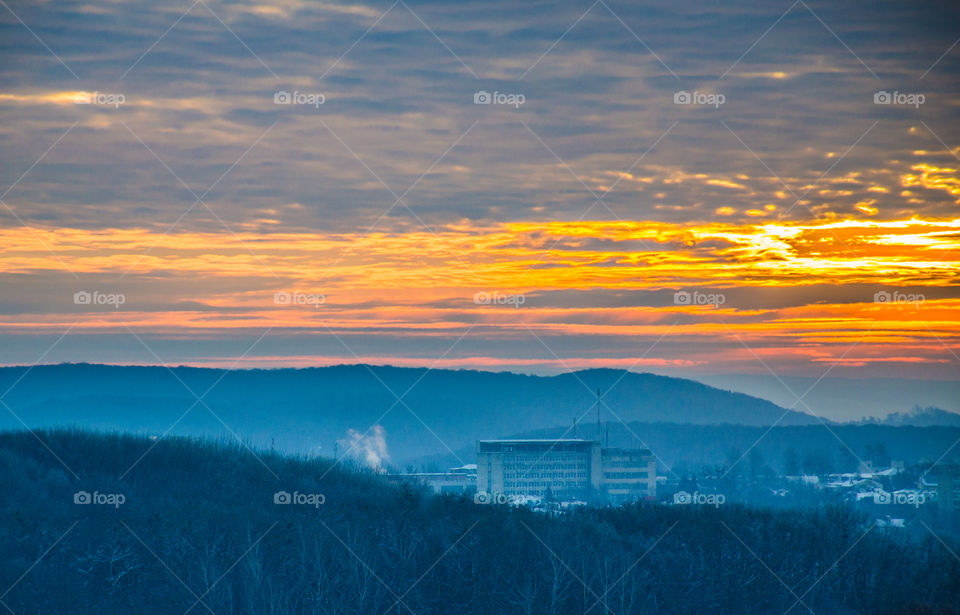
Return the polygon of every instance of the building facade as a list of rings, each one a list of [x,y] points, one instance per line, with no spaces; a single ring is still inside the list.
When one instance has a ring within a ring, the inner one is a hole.
[[[940,512],[950,518],[956,518],[960,513],[960,465],[953,463],[940,463],[933,469],[937,479],[937,501]]]
[[[386,475],[387,479],[394,483],[407,482],[418,483],[430,487],[437,494],[451,494],[472,493],[477,490],[477,474],[475,465],[469,464],[456,468],[452,468],[446,472],[432,472],[406,473]]]
[[[545,497],[566,501],[603,498],[619,501],[653,498],[656,491],[656,475],[655,462],[649,451],[637,449],[602,448],[599,442],[581,439],[525,439],[521,440],[482,440],[477,443],[477,492],[491,495]]]
[[[601,489],[609,500],[616,501],[651,500],[656,498],[656,462],[649,450],[641,449],[603,448],[601,452]]]

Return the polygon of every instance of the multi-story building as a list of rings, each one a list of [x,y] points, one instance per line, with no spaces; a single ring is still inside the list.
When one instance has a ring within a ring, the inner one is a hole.
[[[656,461],[648,449],[602,448],[601,453],[601,488],[605,495],[613,501],[629,501],[643,499],[654,499],[656,495]]]
[[[524,439],[520,440],[480,440],[477,445],[477,492],[511,497],[515,496],[552,497],[558,500],[574,500],[603,497],[619,501],[655,497],[656,483],[655,461],[649,451],[612,448],[602,448],[599,442],[582,439]]]
[[[386,475],[386,478],[392,482],[413,482],[429,486],[436,494],[447,493],[471,493],[476,491],[477,481],[476,465],[469,464],[456,468],[452,468],[446,472],[428,472],[393,474]]]
[[[960,465],[953,463],[941,463],[934,467],[934,473],[937,478],[937,498],[939,511],[949,517],[956,517],[960,512]]]

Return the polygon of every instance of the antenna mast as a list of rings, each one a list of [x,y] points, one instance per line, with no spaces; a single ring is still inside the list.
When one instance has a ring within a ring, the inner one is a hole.
[[[597,389],[596,398],[597,422],[597,441],[601,441],[602,435],[601,427],[600,408],[600,388]]]

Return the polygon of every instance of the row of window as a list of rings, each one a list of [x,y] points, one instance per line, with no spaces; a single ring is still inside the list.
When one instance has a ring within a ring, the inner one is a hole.
[[[635,472],[604,472],[602,476],[606,479],[642,479],[646,480],[650,475],[645,471],[637,471]]]

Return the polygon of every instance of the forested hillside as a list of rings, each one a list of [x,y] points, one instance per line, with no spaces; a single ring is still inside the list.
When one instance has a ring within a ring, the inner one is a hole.
[[[884,532],[843,508],[807,512],[772,512],[739,507],[645,506],[585,510],[553,517],[521,509],[473,504],[472,498],[432,497],[408,487],[389,486],[370,473],[330,466],[330,461],[294,459],[266,453],[258,457],[235,446],[184,439],[164,440],[62,431],[0,433],[0,553],[0,599],[13,613],[268,613],[272,614],[355,613],[521,613],[805,613],[952,613],[960,606],[960,562],[954,554],[960,547],[929,536],[920,545]],[[292,494],[293,503],[275,503],[277,491]],[[89,493],[88,503],[74,503],[78,492]]]
[[[249,441],[295,453],[317,451],[333,457],[334,443],[352,429],[363,432],[375,424],[382,424],[391,460],[398,462],[472,445],[478,439],[571,423],[577,417],[595,418],[592,409],[598,389],[603,395],[605,418],[629,421],[666,421],[697,424],[720,423],[755,425],[816,424],[815,417],[779,407],[763,399],[709,387],[694,381],[619,370],[597,369],[546,377],[500,372],[351,365],[301,369],[231,370],[181,367],[68,364],[0,368],[0,391],[10,390],[4,401],[29,427],[71,426],[159,435],[171,428],[174,435],[229,435],[227,428]],[[0,429],[18,429],[23,426],[12,414],[0,413]]]

